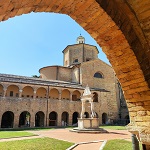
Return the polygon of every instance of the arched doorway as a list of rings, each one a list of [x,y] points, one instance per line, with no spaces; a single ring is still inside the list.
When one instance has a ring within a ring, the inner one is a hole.
[[[62,120],[61,118],[62,122],[62,126],[68,126],[68,122],[69,116],[68,112],[63,112],[62,115]]]
[[[89,118],[89,113],[87,112],[84,113],[85,117],[85,118]]]
[[[102,116],[102,124],[107,124],[108,118],[106,113],[103,113]]]
[[[93,98],[93,102],[98,102],[98,95],[95,91],[93,94],[94,94]]]
[[[1,128],[13,128],[14,118],[14,113],[10,111],[6,111],[8,112],[5,112],[2,116]]]
[[[57,113],[54,111],[52,111],[49,115],[49,126],[57,126]]]
[[[43,127],[44,125],[44,118],[45,116],[43,112],[41,111],[40,111],[36,113],[35,116],[35,127]]]
[[[25,111],[21,113],[19,119],[19,127],[29,127],[30,125],[30,117],[31,117],[29,112],[27,111]]]
[[[78,118],[79,117],[79,113],[78,112],[74,112],[72,118],[72,125],[76,125],[78,121],[77,117]]]
[[[125,115],[125,119],[126,125],[130,123],[130,119],[128,114],[126,117]]]

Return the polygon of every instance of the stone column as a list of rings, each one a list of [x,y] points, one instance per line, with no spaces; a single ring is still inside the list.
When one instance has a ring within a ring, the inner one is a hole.
[[[61,117],[62,114],[60,113],[58,113],[57,124],[57,126],[62,126],[62,122]]]
[[[70,91],[70,101],[72,101],[72,93],[74,92]]]
[[[19,92],[19,98],[23,97],[22,96],[22,91],[24,90],[20,89]]]
[[[59,90],[59,100],[61,100],[61,96],[62,92],[63,91]]]
[[[33,127],[31,128],[35,127],[35,116],[32,112],[32,114],[30,114],[30,127]]]
[[[20,114],[14,114],[14,123],[13,128],[18,128],[19,124],[19,120]]]
[[[4,90],[3,97],[6,97],[7,89],[7,88],[2,89]]]
[[[33,99],[36,99],[36,89],[34,89],[33,95]]]
[[[68,120],[69,118],[68,123],[70,125],[72,125],[72,114],[69,114],[69,116]]]

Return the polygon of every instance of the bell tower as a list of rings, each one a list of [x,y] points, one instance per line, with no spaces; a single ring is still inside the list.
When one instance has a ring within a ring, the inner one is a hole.
[[[80,35],[76,40],[76,44],[70,45],[69,45],[63,50],[64,58],[64,67],[69,67],[75,65],[98,58],[98,52],[99,54],[97,47],[92,45],[86,44],[85,43],[85,39],[80,33]]]
[[[77,44],[84,44],[85,43],[85,39],[82,35],[81,37],[81,33],[80,35],[77,39],[76,42],[77,40]]]

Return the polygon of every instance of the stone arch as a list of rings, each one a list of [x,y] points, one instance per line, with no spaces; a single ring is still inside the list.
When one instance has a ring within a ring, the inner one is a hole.
[[[77,125],[78,120],[76,119],[79,117],[79,113],[78,112],[74,112],[72,116],[72,125]]]
[[[81,94],[78,90],[74,90],[76,91],[73,91],[72,96],[72,100],[75,101],[79,101],[80,99]]]
[[[4,96],[4,92],[3,87],[4,89],[3,85],[0,84],[0,97],[3,97]]]
[[[47,96],[47,90],[45,88],[41,87],[39,87],[36,92],[36,98],[46,98]]]
[[[59,99],[59,92],[56,88],[52,88],[54,89],[51,89],[49,94],[49,98],[54,99]]]
[[[102,124],[107,124],[108,118],[108,117],[107,113],[103,113],[102,116]]]
[[[66,112],[63,112],[61,118],[62,122],[62,126],[68,126],[69,119],[69,115],[68,112],[64,111]]]
[[[44,122],[45,116],[44,112],[40,111],[38,111],[35,115],[35,127],[44,127]]]
[[[134,121],[139,128],[146,124],[148,129],[149,120],[149,113],[150,90],[150,64],[149,62],[150,58],[149,51],[150,47],[149,20],[149,16],[150,4],[149,0],[142,1],[138,1],[138,7],[136,1],[96,0],[84,1],[76,1],[72,0],[68,1],[60,0],[52,2],[50,1],[36,1],[24,0],[22,1],[6,1],[0,3],[1,8],[0,15],[0,21],[3,21],[15,16],[32,12],[54,12],[58,13],[67,14],[75,20],[89,33],[94,37],[98,44],[102,47],[113,67],[120,82],[122,86],[129,109],[130,115],[130,119]],[[148,116],[147,119],[143,120],[140,113],[137,112],[142,109],[145,113],[145,116]]]
[[[94,94],[93,98],[93,102],[98,102],[98,95],[95,91],[93,94]]]
[[[33,88],[30,86],[25,86],[22,90],[22,97],[33,98],[34,92]]]
[[[64,89],[61,94],[61,98],[67,100],[71,99],[70,98],[70,91],[68,89]]]
[[[31,116],[29,112],[28,111],[24,111],[20,114],[19,119],[19,127],[29,127],[30,125],[30,120]]]
[[[9,97],[19,97],[19,87],[16,85],[10,85],[7,87],[6,96]]]
[[[87,112],[84,113],[85,117],[85,118],[89,118],[89,113]]]
[[[1,124],[1,128],[13,128],[14,120],[14,113],[10,111],[6,111],[4,114],[3,112]]]
[[[58,115],[57,112],[53,111],[49,114],[49,126],[57,126],[57,119]]]

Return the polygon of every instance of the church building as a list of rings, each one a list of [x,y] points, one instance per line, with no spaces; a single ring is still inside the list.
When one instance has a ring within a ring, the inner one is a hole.
[[[98,54],[99,52],[96,46],[90,45],[85,43],[85,39],[82,35],[77,38],[77,43],[72,45],[68,45],[63,51],[63,66],[47,66],[39,69],[40,78],[21,76],[6,74],[0,74],[0,128],[7,128],[30,127],[60,126],[71,126],[77,124],[77,118],[80,117],[81,109],[81,102],[80,98],[86,86],[88,85],[93,95],[94,109],[96,115],[99,119],[100,124],[109,124],[118,123],[118,120],[124,120],[125,125],[129,119],[127,107],[122,93],[121,87],[115,75],[113,68],[98,58]],[[90,104],[86,102],[86,108],[85,117],[90,117]]]

